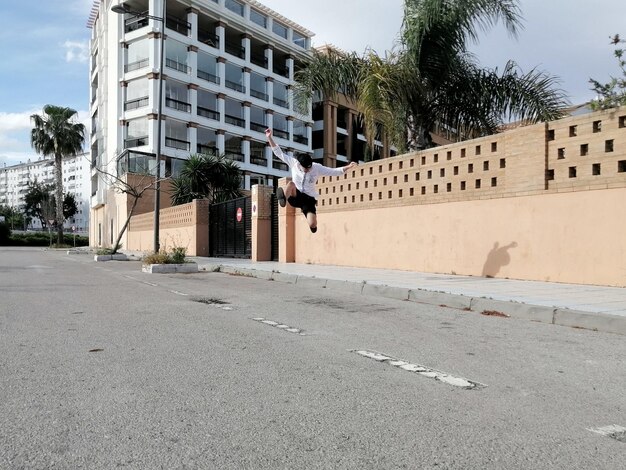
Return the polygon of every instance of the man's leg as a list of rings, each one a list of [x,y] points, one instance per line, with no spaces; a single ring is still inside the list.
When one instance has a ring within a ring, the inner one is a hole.
[[[305,216],[309,225],[311,232],[315,233],[317,230],[317,220],[316,213],[310,212]]]
[[[291,182],[285,187],[285,191],[283,188],[279,187],[276,192],[278,201],[281,207],[285,207],[287,200],[291,197],[295,197],[297,193],[296,192],[296,188],[295,183]]]

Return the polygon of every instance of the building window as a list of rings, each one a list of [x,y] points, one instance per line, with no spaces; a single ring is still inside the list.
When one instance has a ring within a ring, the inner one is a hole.
[[[244,110],[242,103],[238,101],[231,99],[227,97],[225,100],[225,123],[240,127],[245,127]]]
[[[144,39],[143,40],[135,41],[128,44],[126,55],[126,59],[125,72],[129,72],[145,68],[149,66],[149,47],[148,40]]]
[[[215,120],[220,120],[220,115],[218,109],[218,99],[216,94],[199,89],[197,92],[197,114],[204,117]]]
[[[254,9],[250,9],[250,20],[254,23],[262,27],[262,28],[266,28],[267,26],[267,16],[261,13]]]
[[[165,105],[170,108],[185,112],[191,112],[191,105],[189,102],[187,85],[182,83],[170,80],[166,80],[166,98]]]
[[[267,160],[265,154],[266,143],[252,140],[250,143],[250,163],[255,165],[262,166],[267,166]]]
[[[187,45],[177,41],[169,40],[165,42],[166,54],[166,67],[186,74],[190,73],[191,69],[188,64],[188,54]]]
[[[265,110],[256,106],[250,106],[250,129],[257,132],[263,133],[267,127],[266,120],[266,115]]]
[[[272,30],[274,33],[281,37],[286,39],[288,30],[287,27],[280,23],[276,21],[273,21]]]
[[[250,72],[250,96],[260,99],[264,101],[268,101],[269,97],[267,93],[267,83],[265,77],[261,75],[254,72]]]
[[[235,13],[240,16],[244,16],[244,4],[236,0],[225,0],[225,7],[229,10]]]
[[[130,120],[127,124],[127,133],[124,148],[130,148],[143,146],[148,145],[148,122],[147,118],[138,119]]]
[[[273,132],[275,136],[285,139],[289,139],[288,122],[285,116],[278,114],[274,114],[273,119]]]
[[[293,141],[304,145],[308,145],[308,130],[305,122],[298,120],[293,120]]]
[[[280,82],[275,81],[273,89],[274,93],[273,98],[273,102],[274,104],[284,108],[289,108],[288,95],[288,90],[286,85]]]
[[[213,154],[217,155],[219,153],[217,147],[217,136],[215,131],[213,130],[201,127],[198,127],[197,132],[197,147],[196,152],[202,154]]]
[[[226,133],[224,141],[225,143],[225,149],[224,154],[229,158],[235,161],[244,162],[244,155],[242,152],[242,139],[243,138]]]
[[[237,66],[230,63],[226,63],[225,72],[226,75],[225,80],[226,87],[242,93],[245,93],[243,69]]]
[[[126,99],[124,107],[125,110],[131,110],[143,107],[148,106],[149,102],[149,86],[147,78],[141,78],[141,79],[129,81],[126,88]],[[97,113],[96,118],[97,120]]]
[[[197,74],[198,78],[217,84],[220,84],[220,79],[218,71],[217,58],[211,55],[200,52],[197,55]]]
[[[188,140],[188,131],[186,123],[176,121],[169,119],[165,123],[165,146],[179,150],[190,151],[190,143]]]
[[[303,35],[295,31],[294,30],[292,34],[293,38],[293,43],[303,48],[306,48],[306,37]]]

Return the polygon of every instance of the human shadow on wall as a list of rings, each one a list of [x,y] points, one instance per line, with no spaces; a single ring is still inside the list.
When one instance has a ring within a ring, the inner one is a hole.
[[[485,277],[495,277],[502,267],[508,265],[511,259],[508,251],[513,248],[517,248],[517,242],[514,241],[507,245],[500,247],[499,242],[495,242],[493,247],[489,253],[483,267],[482,276]]]

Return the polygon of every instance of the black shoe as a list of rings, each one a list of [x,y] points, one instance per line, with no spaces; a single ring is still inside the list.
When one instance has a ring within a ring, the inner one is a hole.
[[[286,200],[285,196],[284,191],[283,189],[279,187],[277,190],[277,194],[278,202],[281,207],[285,207],[286,205]]]
[[[312,233],[316,233],[317,231],[317,227],[310,227],[310,229]]]

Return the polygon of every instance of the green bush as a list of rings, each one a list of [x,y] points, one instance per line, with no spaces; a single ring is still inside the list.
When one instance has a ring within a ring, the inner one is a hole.
[[[152,253],[147,255],[143,258],[142,262],[147,265],[152,264],[182,264],[186,262],[185,255],[186,257],[186,248],[180,247],[174,247],[169,254],[163,250],[157,253]]]
[[[171,252],[172,263],[179,264],[185,263],[186,252],[186,248],[182,247],[174,247]]]
[[[50,246],[50,234],[46,232],[30,232],[26,233],[13,233],[8,241],[6,245],[9,246]],[[64,234],[63,246],[68,247],[74,247],[74,236],[71,234]],[[89,241],[88,237],[82,236],[76,236],[76,247],[85,246],[89,246]],[[56,245],[57,238],[56,233],[52,233],[52,242]]]

